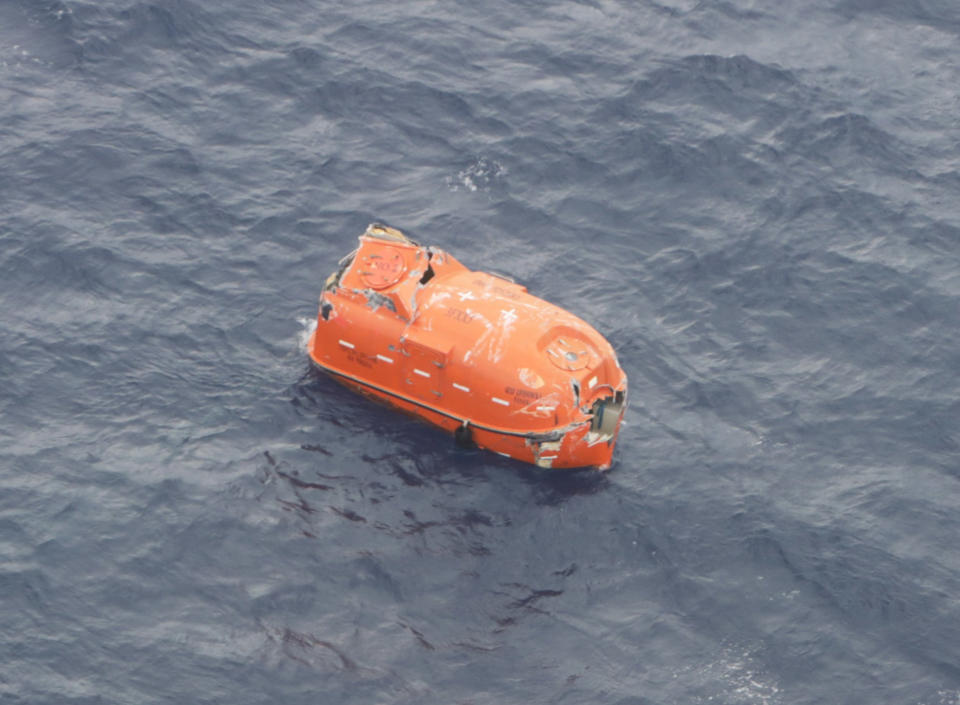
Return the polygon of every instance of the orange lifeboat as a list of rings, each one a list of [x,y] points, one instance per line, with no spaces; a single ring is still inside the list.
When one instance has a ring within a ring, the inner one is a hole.
[[[359,239],[359,248],[341,261],[339,269],[328,278],[321,296],[317,325],[307,345],[311,359],[321,369],[359,391],[455,433],[458,440],[544,467],[609,467],[626,404],[627,380],[609,343],[590,325],[568,312],[529,294],[526,288],[500,276],[472,271],[441,249],[421,246],[394,228],[373,223]]]

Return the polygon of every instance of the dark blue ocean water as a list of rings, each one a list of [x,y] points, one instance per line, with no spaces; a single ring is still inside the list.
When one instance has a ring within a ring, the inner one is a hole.
[[[330,2],[319,0],[0,0],[0,704],[248,703],[669,705],[960,704],[960,6],[953,0],[645,0]],[[589,320],[614,343],[631,383],[631,405],[611,472],[549,472],[456,447],[446,435],[372,404],[310,370],[303,346],[323,280],[371,220],[384,220],[478,268],[508,272],[541,296]]]

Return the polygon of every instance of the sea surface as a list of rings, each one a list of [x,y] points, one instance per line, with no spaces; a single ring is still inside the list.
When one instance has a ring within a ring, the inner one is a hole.
[[[960,5],[954,0],[357,0],[0,0],[0,704],[695,705],[960,705]],[[548,471],[455,445],[448,435],[368,401],[310,369],[304,347],[323,282],[370,221],[385,221],[479,269],[509,272],[535,294],[586,318],[611,341],[630,380],[630,405],[611,471]]]

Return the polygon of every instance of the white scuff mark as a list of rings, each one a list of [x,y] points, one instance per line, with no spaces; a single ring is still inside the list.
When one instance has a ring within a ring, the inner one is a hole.
[[[454,382],[453,381],[452,386],[457,389],[464,392],[470,392],[470,388],[460,384]]]
[[[465,290],[467,291],[458,292],[458,296],[461,302],[471,300],[476,300],[476,297],[471,290]]]
[[[342,339],[339,339],[338,341],[340,345],[350,349],[354,349],[355,345],[354,344],[349,342]]]
[[[590,430],[586,433],[584,439],[588,447],[591,447],[601,442],[609,441],[613,438],[613,434],[609,433],[603,433]]]
[[[441,302],[451,297],[453,295],[449,292],[443,291],[436,291],[432,293],[427,305],[428,308],[432,307],[436,304]]]
[[[597,384],[598,379],[596,375],[589,380],[588,384],[588,388],[591,389]]]
[[[479,320],[488,328],[492,327],[492,324],[490,322],[482,313],[473,311],[471,308],[467,307],[465,310],[470,317],[472,322],[474,320]]]
[[[537,407],[529,405],[515,410],[511,413],[518,414],[522,414],[544,419],[551,417],[552,409]]]
[[[533,399],[523,407],[513,413],[525,414],[539,418],[548,418],[554,414],[559,403],[559,399],[557,393],[552,393],[546,396]]]
[[[538,389],[544,385],[544,379],[536,372],[528,368],[522,368],[518,370],[518,376],[521,382],[526,386],[532,389]]]
[[[417,307],[416,296],[418,289],[416,289],[411,293],[410,300],[410,307],[409,309],[411,313],[411,324],[418,317],[419,311]]]
[[[467,352],[464,357],[464,362],[467,363],[472,354],[475,353],[479,356],[483,356],[484,351],[489,351],[491,338],[494,332],[493,327],[484,317],[478,315],[473,320],[480,320],[484,325],[486,330],[476,341],[470,351]],[[469,315],[473,315],[470,309],[466,309]]]
[[[497,325],[498,335],[493,349],[490,356],[490,360],[495,364],[499,362],[502,357],[504,345],[512,333],[513,325],[518,318],[515,309],[511,308],[500,312]]]
[[[469,317],[471,323],[478,322],[484,326],[485,330],[475,341],[470,349],[465,352],[462,359],[465,365],[476,366],[476,358],[481,358],[485,356],[491,356],[492,339],[495,332],[494,326],[490,322],[482,313],[473,311],[471,308],[467,307],[465,311]],[[498,358],[492,361],[496,362]]]

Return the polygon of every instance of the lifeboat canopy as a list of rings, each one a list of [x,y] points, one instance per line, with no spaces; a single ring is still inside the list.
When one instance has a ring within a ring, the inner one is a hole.
[[[317,326],[308,343],[309,356],[318,367],[354,389],[454,433],[460,443],[471,443],[502,455],[550,468],[609,467],[627,401],[627,379],[611,346],[593,327],[569,312],[530,294],[523,286],[502,275],[470,270],[444,250],[420,245],[395,228],[373,223],[359,239],[359,245],[327,279],[320,298]]]

